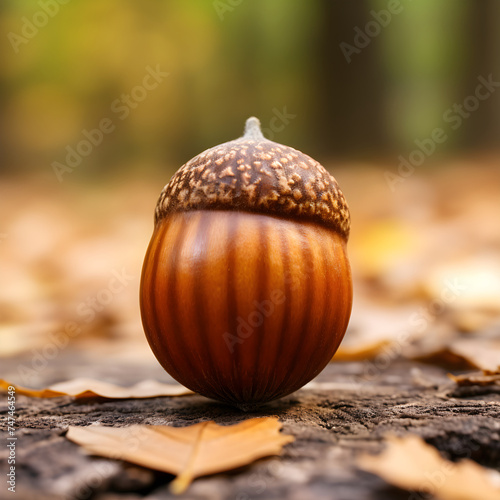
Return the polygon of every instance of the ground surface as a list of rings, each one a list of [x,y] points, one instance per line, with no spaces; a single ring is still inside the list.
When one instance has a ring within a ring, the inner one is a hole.
[[[64,438],[68,425],[84,426],[97,422],[104,425],[125,426],[132,424],[168,424],[183,426],[206,420],[213,420],[220,424],[236,423],[246,418],[277,415],[284,425],[283,430],[297,439],[284,448],[281,458],[264,459],[235,471],[197,479],[183,496],[187,499],[290,499],[387,500],[408,499],[410,493],[390,486],[377,477],[357,469],[354,459],[362,452],[380,451],[382,438],[389,433],[401,435],[411,432],[421,436],[451,459],[469,457],[486,466],[496,468],[500,462],[500,387],[456,388],[442,368],[405,361],[395,361],[384,371],[367,381],[363,376],[365,366],[360,362],[330,364],[312,385],[257,411],[248,413],[196,396],[142,400],[95,400],[76,401],[70,397],[39,399],[17,395],[17,486],[16,499],[43,499],[90,498],[97,500],[127,499],[160,499],[173,498],[168,489],[172,476],[125,463],[86,455],[77,445]],[[53,383],[53,374],[65,374],[67,378],[83,375],[124,384],[151,377],[166,381],[168,377],[159,367],[111,364],[91,367],[88,360],[69,353],[44,372],[46,383]],[[5,360],[3,372],[14,377],[22,358]],[[0,414],[6,415],[6,396],[0,395]],[[1,446],[0,461],[5,462],[6,448]]]
[[[354,281],[354,305],[348,331],[335,360],[365,360],[330,364],[310,387],[248,414],[197,396],[143,400],[77,400],[67,397],[44,400],[17,395],[17,494],[7,492],[5,478],[7,398],[0,393],[0,498],[54,500],[73,499],[111,500],[170,499],[168,486],[173,476],[117,461],[90,456],[64,436],[68,426],[98,424],[123,427],[134,423],[186,425],[208,419],[226,425],[252,417],[276,415],[283,423],[284,431],[297,439],[283,449],[282,457],[264,459],[235,471],[197,479],[185,494],[186,499],[396,500],[429,498],[392,487],[379,478],[357,468],[356,457],[363,452],[378,453],[387,434],[418,434],[452,460],[467,456],[486,466],[500,471],[500,386],[458,388],[446,375],[448,370],[496,370],[500,356],[500,246],[498,190],[500,183],[499,158],[457,159],[439,168],[424,166],[394,186],[388,184],[386,173],[398,173],[395,158],[386,165],[329,165],[349,201],[353,224],[348,246]],[[85,182],[77,171],[62,184],[51,177],[2,179],[0,253],[0,378],[33,388],[86,376],[127,386],[147,379],[170,380],[153,356],[143,334],[138,301],[141,267],[152,230],[154,203],[170,174],[166,170],[157,180],[146,176]],[[435,364],[416,364],[416,359]]]

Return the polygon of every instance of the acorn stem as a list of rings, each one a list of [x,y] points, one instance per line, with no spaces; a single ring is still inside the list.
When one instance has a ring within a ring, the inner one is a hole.
[[[260,140],[264,140],[265,138],[261,130],[261,125],[259,119],[255,117],[250,117],[246,120],[243,138],[247,139]]]

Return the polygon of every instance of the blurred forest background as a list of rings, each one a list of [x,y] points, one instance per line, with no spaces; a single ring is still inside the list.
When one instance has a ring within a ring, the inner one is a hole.
[[[69,0],[4,0],[0,7],[2,32],[0,82],[2,101],[0,114],[2,167],[16,172],[45,169],[50,173],[50,163],[63,159],[66,146],[79,142],[83,129],[93,130],[102,118],[111,118],[118,126],[79,168],[80,178],[139,168],[179,165],[205,148],[237,136],[247,116],[257,115],[266,127],[278,109],[295,117],[274,138],[308,152],[348,159],[370,159],[409,149],[416,138],[424,138],[441,122],[444,110],[473,92],[478,75],[500,74],[500,5],[497,1],[451,0],[358,0],[353,2],[324,0],[193,0],[187,1]],[[440,153],[497,147],[500,133],[500,98],[483,104],[441,148]],[[147,66],[158,67],[169,75],[123,120],[111,110],[112,102],[141,83]],[[400,5],[386,26],[347,62],[340,43],[354,44],[356,27],[363,31],[376,13],[392,5]],[[44,20],[42,5],[47,5],[48,21]]]
[[[15,360],[9,376],[21,384],[61,380],[61,356],[48,354],[57,337],[71,341],[94,362],[98,356],[154,361],[142,333],[138,304],[139,272],[152,229],[154,205],[162,188],[179,166],[203,150],[240,136],[247,116],[258,116],[268,137],[306,152],[326,166],[337,178],[351,207],[353,224],[349,249],[355,281],[355,305],[346,345],[362,337],[378,346],[401,341],[397,336],[410,330],[417,340],[434,344],[411,353],[412,357],[459,344],[472,332],[485,336],[484,350],[492,351],[491,334],[498,340],[500,305],[500,201],[500,92],[492,83],[487,99],[469,101],[470,112],[453,129],[445,114],[474,94],[481,78],[500,83],[500,2],[493,0],[368,0],[346,1],[318,0],[3,0],[0,6],[0,151],[0,288],[1,356]],[[402,157],[406,159],[437,128],[443,128],[447,137],[412,170],[397,171]],[[450,282],[456,286],[453,301],[440,299]],[[32,370],[28,379],[18,371],[20,360]],[[397,183],[390,183],[386,174],[397,176]]]

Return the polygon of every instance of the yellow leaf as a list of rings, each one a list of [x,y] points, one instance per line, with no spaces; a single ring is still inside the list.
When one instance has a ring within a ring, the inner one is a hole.
[[[419,251],[422,247],[422,239],[417,231],[402,219],[392,218],[388,218],[378,221],[373,221],[368,225],[359,229],[353,239],[354,245],[352,249],[353,257],[357,265],[358,272],[367,277],[374,277],[381,276],[393,269],[395,264],[415,261]]]
[[[416,491],[440,500],[500,500],[500,485],[494,484],[494,477],[498,482],[498,473],[492,470],[487,469],[468,459],[461,460],[456,463],[443,459],[437,449],[423,441],[420,437],[414,435],[404,438],[391,437],[387,439],[387,447],[380,455],[363,455],[357,460],[360,467],[379,476],[388,482],[403,489]]]
[[[109,383],[91,379],[83,378],[78,378],[69,381],[61,382],[40,390],[35,390],[15,385],[4,380],[0,379],[0,389],[7,390],[8,386],[13,386],[18,394],[34,397],[47,398],[65,396],[73,396],[77,398],[100,397],[112,399],[138,399],[168,396],[179,396],[191,394],[193,392],[179,384],[166,384],[151,380],[146,380],[129,387],[122,387]]]
[[[219,426],[214,421],[204,422],[186,427],[136,425],[118,428],[103,426],[69,427],[67,438],[82,446],[93,454],[124,460],[143,466],[177,475],[171,486],[171,490],[177,494],[182,493],[196,477],[233,469],[248,464],[261,457],[280,454],[282,447],[294,440],[293,436],[280,434],[281,425],[277,418],[266,417],[250,419],[235,425],[227,426]]]

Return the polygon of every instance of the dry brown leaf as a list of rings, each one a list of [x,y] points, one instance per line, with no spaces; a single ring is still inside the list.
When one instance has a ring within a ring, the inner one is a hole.
[[[450,365],[454,364],[458,366],[477,368],[491,375],[500,371],[500,340],[486,339],[475,337],[454,340],[447,345],[424,353],[420,353],[409,357],[410,359],[429,362],[438,364],[442,363]]]
[[[448,377],[460,386],[469,386],[476,385],[481,386],[500,385],[500,373],[494,374],[488,374],[484,372],[473,372],[456,376],[449,373]]]
[[[332,361],[361,361],[374,358],[379,354],[384,351],[385,348],[392,345],[392,342],[388,340],[379,340],[374,342],[364,344],[360,343],[358,346],[340,346],[333,358]]]
[[[186,427],[136,425],[120,428],[101,426],[79,427],[69,427],[67,438],[82,446],[91,453],[117,459],[125,460],[143,466],[177,475],[170,488],[175,493],[182,493],[196,477],[233,469],[248,464],[261,457],[280,454],[282,447],[294,440],[293,436],[280,434],[281,426],[277,418],[266,417],[250,419],[235,425],[227,426],[219,426],[214,421],[204,422]]]
[[[10,386],[14,386],[17,393],[32,397],[48,398],[64,396],[73,396],[78,398],[101,397],[111,399],[138,399],[159,397],[166,396],[179,396],[193,394],[193,392],[179,384],[166,384],[151,380],[146,380],[129,387],[124,387],[109,383],[92,379],[84,378],[78,378],[72,380],[54,384],[44,389],[36,390],[26,388],[12,384],[4,380],[0,379],[0,389],[6,390]]]
[[[419,437],[414,435],[404,438],[388,437],[386,449],[379,455],[363,455],[358,459],[358,463],[361,468],[379,476],[389,483],[403,489],[421,492],[441,500],[500,500],[500,486],[498,474],[492,470],[487,469],[468,459],[461,460],[456,463],[443,459],[436,448],[426,443]]]
[[[361,291],[354,303],[348,330],[340,346],[331,361],[362,361],[380,356],[394,358],[399,357],[406,345],[419,338],[422,334],[409,330],[408,325],[408,319],[414,311],[414,306],[407,305],[395,307],[387,304],[375,304]]]
[[[454,309],[451,313],[449,319],[450,323],[459,331],[469,333],[474,333],[485,331],[489,329],[495,328],[494,324],[498,321],[499,314],[495,312],[476,309]]]
[[[438,347],[421,351],[417,350],[407,356],[408,359],[444,367],[450,370],[454,369],[457,370],[464,370],[477,368],[477,366],[463,357],[456,354],[451,351],[447,345],[443,347]]]
[[[451,351],[467,360],[480,369],[489,373],[497,373],[500,369],[500,340],[487,340],[471,338],[472,339],[463,339],[455,341],[450,347]]]

